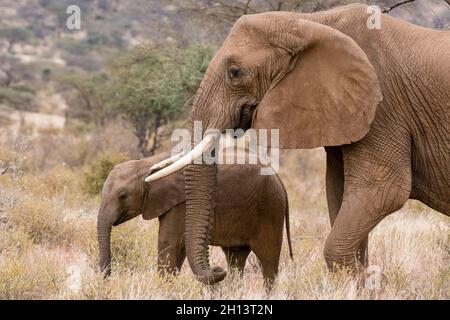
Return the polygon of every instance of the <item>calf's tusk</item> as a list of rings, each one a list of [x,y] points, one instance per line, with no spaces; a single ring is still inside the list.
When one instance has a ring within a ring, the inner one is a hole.
[[[158,171],[172,164],[177,161],[183,156],[183,152],[181,152],[156,164],[154,165],[150,168],[151,172],[156,171]]]

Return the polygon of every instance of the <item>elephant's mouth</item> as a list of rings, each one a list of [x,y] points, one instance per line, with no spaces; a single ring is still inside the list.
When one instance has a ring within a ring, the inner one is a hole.
[[[121,213],[119,217],[113,224],[113,226],[117,226],[135,217],[140,214],[141,210],[139,209],[133,209],[131,210],[125,211]]]
[[[246,104],[241,108],[241,109],[239,113],[239,118],[237,122],[239,124],[234,128],[235,130],[239,129],[246,130],[251,129],[253,116],[257,108],[258,104],[258,102],[254,102]]]

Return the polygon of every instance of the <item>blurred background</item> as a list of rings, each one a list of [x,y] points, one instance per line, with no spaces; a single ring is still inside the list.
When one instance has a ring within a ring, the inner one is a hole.
[[[40,169],[51,166],[49,162],[66,163],[72,167],[85,165],[100,153],[110,148],[129,157],[149,156],[154,153],[174,125],[181,126],[192,97],[212,55],[224,38],[235,21],[243,14],[277,10],[319,11],[355,1],[330,0],[234,0],[230,1],[192,0],[159,1],[145,0],[128,1],[124,0],[1,0],[0,9],[0,126],[16,132],[27,132],[29,137],[35,139],[46,135],[49,142],[80,148],[88,141],[92,150],[82,150],[76,155],[55,151],[56,146],[34,144],[37,157],[32,165]],[[394,9],[388,13],[421,26],[447,28],[450,20],[449,6],[445,0],[417,0]],[[66,27],[67,7],[75,4],[81,8],[81,30],[70,30]],[[367,2],[386,8],[404,1],[387,0]],[[110,147],[100,134],[113,138]],[[58,141],[58,137],[69,140],[69,144]]]
[[[243,14],[280,10],[320,11],[356,1],[334,0],[163,0],[0,0],[0,298],[134,298],[205,298],[217,295],[224,298],[265,297],[261,282],[251,280],[257,263],[252,257],[243,289],[235,280],[235,295],[228,296],[225,291],[212,293],[195,284],[195,291],[182,291],[184,281],[192,283],[188,270],[185,277],[161,291],[161,280],[154,278],[157,223],[131,222],[117,229],[114,253],[117,272],[109,283],[102,282],[96,270],[96,250],[95,218],[104,179],[115,164],[126,160],[146,157],[170,148],[170,135],[173,129],[182,127],[193,97],[211,58],[236,20]],[[282,151],[280,174],[289,190],[295,250],[300,264],[292,264],[284,255],[280,282],[290,283],[294,277],[299,284],[289,289],[280,287],[274,291],[273,298],[369,298],[373,293],[357,293],[349,278],[332,278],[326,272],[321,252],[324,240],[329,230],[324,188],[325,155],[323,149]],[[389,230],[377,227],[371,247],[378,265],[390,265],[386,272],[391,280],[389,289],[376,297],[393,298],[450,298],[449,220],[416,202],[409,202],[406,208],[389,223]],[[421,26],[448,29],[450,22],[450,5],[448,0],[414,0],[392,9],[389,14]],[[81,30],[67,30],[68,5],[78,5],[81,10]],[[365,1],[385,9],[405,1]],[[223,257],[213,249],[213,257],[220,266],[224,264]],[[140,287],[149,276],[155,281],[147,287]],[[397,239],[397,247],[388,246]]]

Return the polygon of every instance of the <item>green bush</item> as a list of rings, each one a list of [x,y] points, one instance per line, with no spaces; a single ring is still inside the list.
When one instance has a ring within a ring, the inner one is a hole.
[[[116,154],[102,153],[92,164],[85,173],[84,178],[84,190],[90,195],[94,196],[100,194],[102,190],[104,182],[108,175],[115,165],[127,160],[126,156],[122,154]]]
[[[17,86],[13,87],[0,87],[0,103],[4,103],[13,107],[18,110],[32,111],[36,111],[33,102],[35,95],[32,89],[25,86]]]

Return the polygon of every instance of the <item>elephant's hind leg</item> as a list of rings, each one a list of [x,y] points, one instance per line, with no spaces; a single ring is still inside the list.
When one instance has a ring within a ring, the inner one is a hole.
[[[240,276],[243,276],[244,269],[247,258],[250,252],[251,251],[249,247],[245,246],[242,246],[238,247],[222,247],[222,249],[225,254],[227,261],[229,269],[236,268],[239,272]]]
[[[252,250],[255,254],[259,261],[261,266],[265,285],[266,289],[270,291],[276,278],[278,274],[280,253],[281,249],[281,245],[282,239],[273,239],[273,243],[264,242],[258,242],[256,245],[252,246]]]

